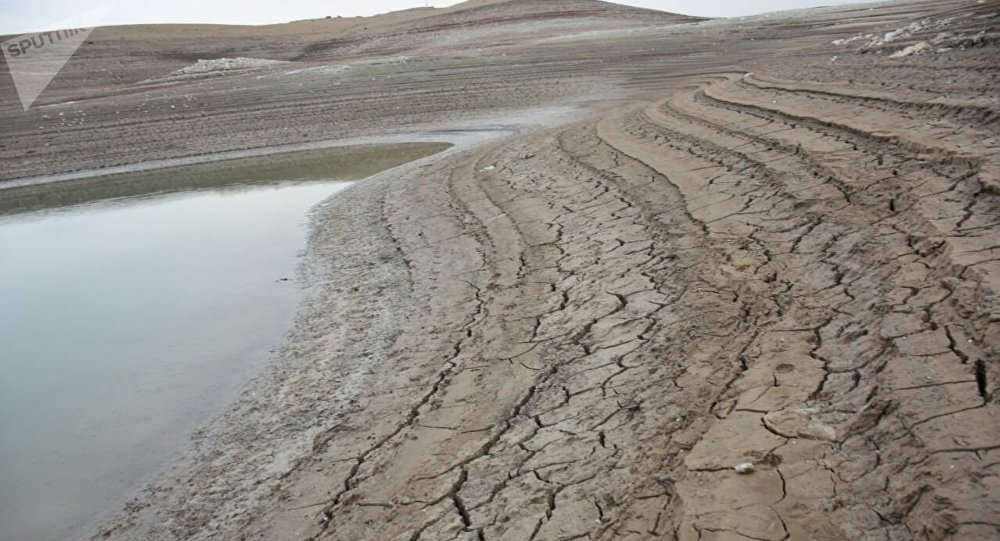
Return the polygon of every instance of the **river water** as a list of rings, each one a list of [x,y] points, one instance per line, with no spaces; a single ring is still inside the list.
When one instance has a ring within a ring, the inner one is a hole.
[[[309,209],[351,183],[339,179],[356,179],[442,149],[441,145],[421,145],[340,154],[332,158],[320,152],[268,161],[280,165],[268,169],[256,163],[210,168],[191,168],[83,182],[72,189],[34,187],[0,207],[0,309],[0,540],[42,541],[83,538],[157,473],[169,465],[189,444],[190,434],[221,411],[268,361],[290,327],[305,292],[295,277],[307,242]],[[370,164],[359,169],[357,159]]]

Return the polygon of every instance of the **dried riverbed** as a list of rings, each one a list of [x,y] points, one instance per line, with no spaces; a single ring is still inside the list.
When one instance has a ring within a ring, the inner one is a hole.
[[[480,2],[445,10],[418,10],[371,20],[315,21],[176,38],[177,28],[151,28],[138,40],[122,28],[100,37],[75,69],[78,87],[54,87],[44,110],[4,114],[3,177],[16,179],[89,168],[389,134],[488,132],[494,134],[348,189],[317,212],[306,273],[318,286],[279,361],[219,421],[206,428],[189,462],[166,474],[102,531],[109,539],[511,540],[996,539],[1000,520],[998,394],[998,117],[998,12],[994,2],[915,0],[705,22],[582,0]],[[129,81],[153,81],[191,64],[202,49],[289,62],[244,72],[156,83],[123,83],[85,76],[125,49],[144,59]],[[540,114],[555,107],[576,107],[572,114]]]

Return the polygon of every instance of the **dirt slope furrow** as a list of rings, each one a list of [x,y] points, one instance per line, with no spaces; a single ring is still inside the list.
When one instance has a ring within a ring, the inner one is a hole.
[[[318,210],[308,269],[317,289],[279,366],[201,439],[187,466],[165,475],[105,530],[107,540],[218,540],[561,541],[570,539],[707,541],[990,540],[1000,535],[1000,306],[1000,151],[997,43],[992,38],[1000,13],[992,2],[917,0],[684,24],[690,19],[583,0],[489,1],[368,19],[309,21],[258,30],[275,41],[251,50],[294,62],[251,71],[156,83],[205,51],[234,51],[246,30],[218,28],[216,37],[176,37],[180,29],[146,29],[163,50],[137,44],[119,78],[102,82],[80,74],[100,68],[129,29],[98,33],[43,102],[28,112],[1,110],[0,179],[18,179],[166,159],[367,136],[474,137],[474,142],[362,182]],[[917,42],[954,39],[962,45],[925,47],[890,56]]]
[[[862,193],[848,199],[848,209],[839,204],[824,208],[822,192],[804,193],[793,184],[781,189],[799,202],[755,208],[754,197],[781,179],[786,182],[794,178],[795,169],[809,171],[794,162],[829,161],[830,151],[808,160],[802,156],[810,151],[808,146],[782,149],[784,157],[766,158],[777,148],[770,144],[753,151],[747,148],[755,139],[735,135],[733,127],[744,129],[740,124],[726,123],[727,127],[713,131],[709,123],[691,121],[690,117],[673,117],[675,121],[654,122],[649,116],[625,116],[622,133],[632,137],[629,147],[634,156],[642,156],[678,180],[690,207],[699,211],[713,234],[766,240],[773,232],[767,231],[769,224],[794,224],[804,219],[810,224],[793,241],[791,252],[765,240],[761,245],[768,256],[766,282],[787,284],[790,296],[782,295],[774,300],[783,306],[782,328],[802,334],[803,345],[797,347],[804,359],[812,359],[814,383],[801,385],[800,390],[787,389],[788,382],[762,392],[750,382],[738,381],[734,387],[745,394],[731,394],[730,408],[719,429],[727,440],[716,440],[711,429],[705,437],[713,445],[745,445],[754,424],[745,415],[763,416],[759,434],[852,444],[851,440],[866,431],[886,431],[880,436],[901,447],[878,447],[881,464],[907,460],[903,448],[921,439],[913,429],[952,415],[988,414],[989,406],[973,382],[977,369],[969,364],[970,358],[981,355],[992,356],[992,352],[977,351],[972,357],[964,349],[983,342],[973,339],[958,341],[954,337],[983,333],[991,317],[991,303],[966,305],[986,308],[978,313],[954,312],[942,302],[960,291],[963,296],[982,299],[980,282],[987,276],[968,272],[942,235],[927,217],[929,209],[914,205],[899,211],[882,205],[886,198]],[[869,284],[901,280],[900,288],[910,288],[905,277],[913,268],[898,255],[873,268],[871,255],[895,244],[917,264],[923,279],[947,284],[942,297],[901,309],[908,314],[912,310],[924,311],[923,324],[912,330],[913,336],[883,329],[877,337],[868,329],[891,328],[899,316],[894,308],[885,318],[893,323],[872,321],[872,303],[878,304],[879,294]],[[950,373],[943,384],[892,389],[892,382],[866,386],[861,382],[885,380],[885,372],[908,356],[907,339],[924,334],[942,339],[942,348],[931,354],[951,358]],[[816,443],[817,447],[803,456],[791,453],[799,462],[777,467],[779,474],[785,468],[800,475],[829,475],[815,467],[835,456],[840,449]],[[933,172],[940,178],[936,182],[970,205],[984,203],[970,199],[981,192],[958,187],[964,182],[978,183],[974,174],[947,169]],[[895,411],[916,392],[926,394],[925,399],[940,401],[940,412],[929,417],[914,416],[915,411]],[[689,525],[695,530],[725,531],[731,518],[696,516]],[[873,420],[865,420],[861,429],[854,428],[855,420],[834,421],[839,411],[864,411],[871,408]],[[797,529],[792,538],[822,538],[832,534],[814,531],[805,536],[804,524],[782,516],[783,527]],[[780,372],[749,375],[761,371],[752,360],[744,379],[779,382]],[[890,487],[878,506],[908,505],[897,501],[913,502],[913,493],[891,495]],[[922,516],[924,532],[934,532],[950,519],[930,514]],[[903,432],[889,436],[887,417],[899,416]],[[685,125],[682,119],[692,123],[693,133],[704,132],[703,138],[675,131]],[[820,314],[807,315],[823,305],[833,310],[833,316],[814,319]],[[802,276],[803,271],[812,278],[804,283],[782,276],[788,272]],[[784,363],[787,368],[798,367],[792,373],[802,373],[811,362]],[[815,254],[804,269],[800,264],[786,265],[810,253]],[[694,498],[707,497],[696,483],[687,495]],[[739,532],[750,537],[767,537],[766,529]],[[755,513],[762,522],[775,509],[772,505]],[[848,179],[865,177],[846,168],[840,174]],[[907,509],[890,522],[903,523],[911,511]],[[710,501],[725,497],[716,490],[709,490]],[[831,494],[843,493],[837,486],[846,479],[836,479]],[[847,425],[847,434],[838,436],[837,425]],[[790,457],[785,449],[775,455],[783,457],[782,464]],[[713,480],[708,486],[724,485],[724,478]],[[788,491],[787,477],[781,474],[783,490]],[[828,425],[821,422],[824,410],[828,412]],[[819,248],[807,251],[803,248],[818,242]],[[781,426],[785,423],[798,428],[790,432]],[[725,146],[740,147],[738,152],[723,150]],[[962,476],[955,476],[953,483],[962,484]],[[933,458],[923,465],[933,470]],[[765,330],[761,336],[767,339],[767,326],[756,328]],[[782,397],[772,403],[771,393]],[[861,533],[848,531],[848,539]],[[868,245],[863,239],[879,239]],[[869,441],[877,441],[879,436],[868,436]],[[736,227],[744,229],[741,235],[736,235]],[[753,130],[766,129],[754,123]],[[749,159],[748,152],[762,161]],[[979,489],[988,494],[987,484]],[[700,458],[697,446],[692,454]],[[713,468],[724,469],[724,464],[717,464]],[[919,488],[920,495],[930,488]],[[748,516],[741,523],[753,522]],[[837,136],[835,144],[844,146]],[[889,396],[880,398],[879,390]],[[729,422],[743,415],[739,422]],[[887,272],[886,267],[900,269]],[[834,201],[841,199],[833,192]],[[831,208],[840,209],[829,215]]]
[[[898,114],[909,114],[916,113],[926,118],[939,119],[943,117],[958,121],[969,121],[994,128],[998,120],[997,104],[991,100],[980,100],[969,102],[954,100],[940,94],[932,94],[921,100],[908,101],[880,92],[867,92],[835,87],[829,84],[821,85],[779,80],[767,80],[751,75],[743,79],[742,84],[770,91],[780,97],[783,92],[853,103],[863,106],[876,104],[884,108],[880,110]]]

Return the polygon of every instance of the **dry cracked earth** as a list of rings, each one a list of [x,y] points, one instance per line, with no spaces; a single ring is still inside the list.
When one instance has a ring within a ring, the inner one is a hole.
[[[450,58],[434,84],[466,110],[504,115],[515,104],[579,103],[573,119],[517,129],[516,133],[383,174],[331,201],[318,213],[311,257],[313,278],[326,285],[303,315],[286,364],[268,380],[272,393],[237,405],[188,466],[165,476],[98,537],[114,539],[505,540],[987,540],[1000,538],[1000,317],[997,294],[1000,289],[1000,4],[950,1],[900,3],[639,31],[500,44],[498,52]],[[38,160],[12,158],[21,143],[5,132],[5,175],[11,178],[53,172]],[[924,20],[891,45],[831,44],[834,40],[904,28]],[[430,93],[424,68],[398,68],[405,92]],[[945,32],[952,41],[927,54],[889,56]],[[453,106],[427,104],[420,115],[465,122]],[[360,99],[358,107],[382,107],[392,96]],[[57,130],[49,137],[72,147],[73,137]],[[230,122],[236,140],[253,130]],[[384,123],[358,115],[375,133]],[[755,466],[747,475],[733,469],[744,462]],[[200,84],[225,89],[225,78]]]

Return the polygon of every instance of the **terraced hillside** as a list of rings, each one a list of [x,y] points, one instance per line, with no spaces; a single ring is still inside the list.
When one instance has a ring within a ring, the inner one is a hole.
[[[618,31],[604,24],[571,33],[556,27],[490,52],[459,54],[440,44],[397,64],[358,64],[340,75],[278,76],[282,68],[145,89],[86,102],[88,132],[131,138],[99,156],[66,126],[32,133],[27,120],[9,115],[23,140],[4,135],[4,176],[10,178],[65,171],[85,153],[88,167],[209,151],[274,146],[307,138],[482,127],[507,130],[507,135],[378,177],[332,200],[318,214],[312,256],[320,289],[294,342],[293,362],[273,375],[269,394],[242,401],[200,449],[188,470],[167,475],[102,534],[109,539],[690,540],[988,540],[1000,537],[1000,315],[997,294],[1000,289],[1000,4],[953,0],[897,3],[664,27],[664,20]],[[110,109],[142,101],[149,114],[133,124],[111,119]],[[25,157],[22,146],[45,139],[63,150],[43,160]],[[204,114],[167,111],[195,87]],[[462,17],[525,4],[511,1],[442,17],[440,30]],[[551,118],[536,111],[568,104],[573,113]]]
[[[388,354],[386,382],[354,412],[379,411],[377,427],[348,422],[318,437],[311,458],[288,480],[283,502],[245,527],[260,538],[358,539],[375,535],[404,539],[990,539],[996,536],[1000,491],[997,476],[997,285],[996,94],[971,87],[942,104],[927,104],[922,93],[957,74],[947,69],[900,93],[913,80],[891,77],[821,85],[794,69],[678,77],[660,99],[614,109],[580,124],[535,134],[424,172],[385,197],[383,212],[408,270],[414,296],[432,317],[412,321]],[[989,78],[996,65],[971,62],[962,69]],[[740,477],[732,467],[754,462],[757,473]]]

